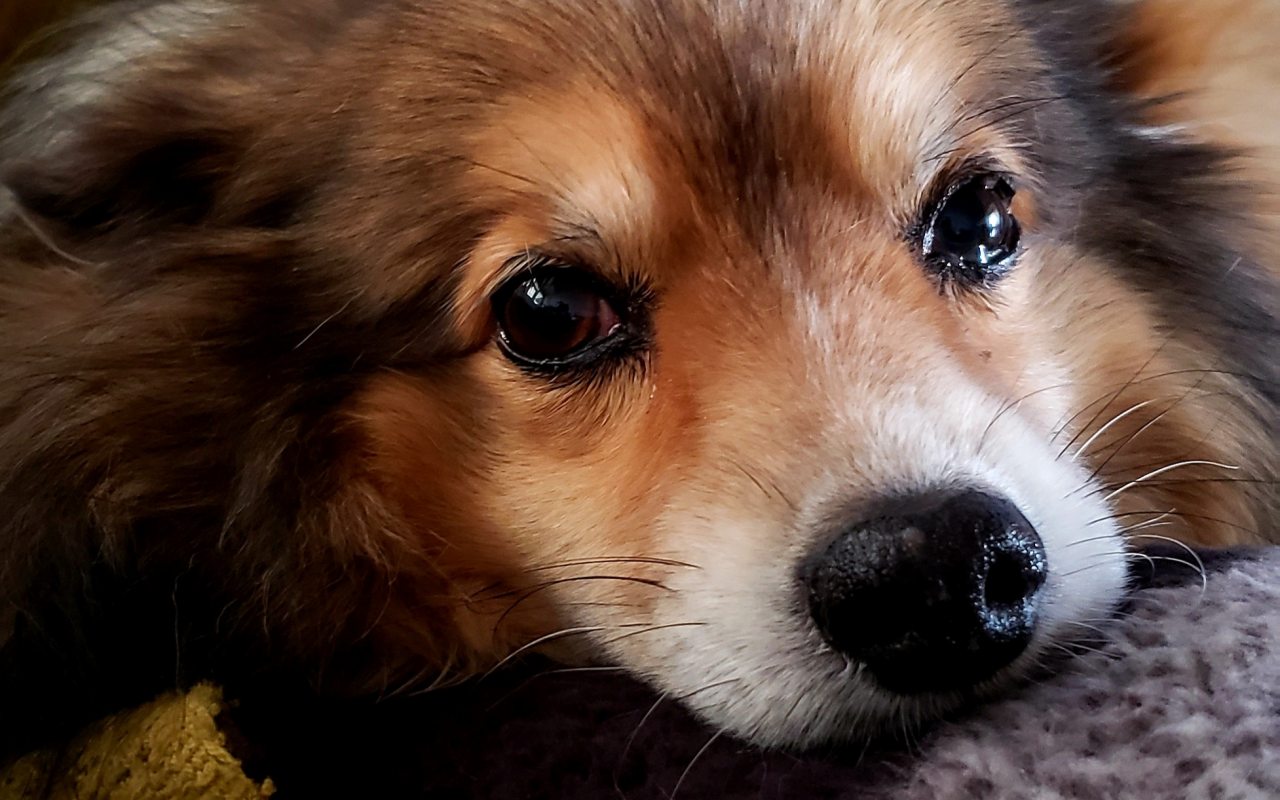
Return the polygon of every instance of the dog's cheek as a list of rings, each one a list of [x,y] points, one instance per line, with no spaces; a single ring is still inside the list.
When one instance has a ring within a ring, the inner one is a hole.
[[[521,554],[528,589],[553,600],[566,624],[583,627],[640,626],[648,624],[669,592],[665,587],[671,575],[683,568],[670,562],[685,561],[688,531],[668,529],[658,522],[680,485],[704,478],[692,461],[700,438],[693,388],[672,376],[659,374],[651,363],[648,374],[615,375],[607,384],[557,389],[508,373],[502,384],[502,425],[493,438],[501,452],[485,514]]]
[[[390,568],[399,588],[383,620],[383,634],[397,640],[400,646],[463,674],[491,666],[522,644],[555,629],[558,622],[545,594],[529,593],[527,557],[487,510],[484,498],[494,497],[494,410],[485,387],[460,369],[429,379],[394,374],[372,380],[358,398],[351,413],[361,443],[355,456],[370,476],[370,482],[389,510],[392,529],[372,534],[383,537],[396,552]]]
[[[1027,371],[1017,392],[1008,396],[1018,415],[1047,433],[1057,459],[1075,461],[1086,467],[1092,497],[1104,498],[1122,526],[1136,526],[1143,536],[1162,535],[1207,545],[1228,545],[1246,541],[1257,523],[1249,506],[1251,483],[1232,480],[1247,470],[1257,448],[1250,446],[1248,407],[1238,401],[1245,396],[1232,377],[1206,356],[1214,348],[1190,327],[1180,332],[1185,341],[1174,341],[1159,324],[1149,300],[1124,283],[1109,263],[1066,247],[1042,245],[1037,256],[1038,271],[1026,307],[1006,316],[1009,323],[1026,329],[1025,341],[1034,342],[1041,356],[1028,364],[1057,364],[1058,376]]]

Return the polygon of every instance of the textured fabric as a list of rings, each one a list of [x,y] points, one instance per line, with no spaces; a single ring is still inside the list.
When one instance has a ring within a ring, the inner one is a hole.
[[[1069,673],[980,712],[976,717],[937,732],[897,798],[934,798],[965,794],[988,798],[1125,798],[1280,798],[1280,560],[1263,564],[1241,565],[1210,577],[1202,596],[1199,585],[1152,590],[1138,600],[1121,636],[1108,650],[1109,656],[1084,659]]]
[[[1175,567],[1152,587],[1139,591],[1111,643],[1014,694],[916,734],[904,745],[803,754],[765,753],[712,732],[641,686],[613,674],[585,672],[511,676],[452,694],[388,702],[375,709],[310,708],[301,714],[264,702],[246,704],[242,722],[255,740],[268,746],[261,763],[277,778],[283,797],[329,796],[325,791],[383,797],[532,798],[668,798],[680,783],[676,797],[766,800],[836,798],[919,800],[926,798],[1243,798],[1280,798],[1280,554],[1256,559],[1219,558],[1202,593],[1199,576]]]
[[[113,717],[90,730],[65,753],[35,753],[0,771],[0,800],[45,797],[51,800],[260,800],[273,794],[271,783],[257,784],[245,776],[238,761],[230,754],[216,720],[221,709],[219,692],[210,686],[199,686],[184,695],[170,695],[130,712]]]

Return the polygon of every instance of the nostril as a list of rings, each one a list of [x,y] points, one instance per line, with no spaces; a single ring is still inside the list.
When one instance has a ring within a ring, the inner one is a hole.
[[[995,556],[987,572],[984,588],[985,605],[990,609],[1003,609],[1022,605],[1035,590],[1039,588],[1039,582],[1022,555],[1008,552],[999,552]]]
[[[1046,580],[1047,564],[1043,547],[1037,535],[1021,528],[1017,517],[1003,533],[989,540],[986,547],[986,567],[981,584],[982,602],[987,610],[998,612],[1025,612]]]

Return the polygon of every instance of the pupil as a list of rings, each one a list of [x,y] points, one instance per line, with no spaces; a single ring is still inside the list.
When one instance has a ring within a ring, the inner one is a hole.
[[[943,214],[941,231],[944,237],[943,244],[961,253],[967,252],[983,242],[987,235],[987,229],[982,223],[983,211],[976,193],[966,192],[960,193],[949,202]]]
[[[948,199],[935,220],[931,251],[952,261],[971,266],[988,266],[1001,260],[1009,255],[1008,241],[1012,223],[1008,215],[1007,202],[1012,194],[1001,183],[991,188],[978,179],[957,191]]]
[[[527,355],[535,357],[551,357],[564,355],[594,337],[598,316],[598,299],[591,293],[574,286],[560,287],[553,278],[541,277],[527,280],[518,286],[508,307],[507,331],[512,343]]]
[[[999,241],[1003,228],[1003,213],[990,192],[979,190],[961,190],[948,204],[942,215],[940,231],[944,238],[943,244],[953,248],[960,253],[967,253],[982,245]]]

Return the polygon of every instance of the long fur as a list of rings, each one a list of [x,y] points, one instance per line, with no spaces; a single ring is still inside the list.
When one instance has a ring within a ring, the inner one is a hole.
[[[1034,215],[1044,256],[1023,312],[965,308],[956,323],[906,267],[866,283],[914,302],[908,317],[947,336],[881,334],[903,350],[882,383],[963,362],[998,390],[954,389],[961,439],[987,428],[1001,453],[1036,430],[1066,452],[1114,422],[1075,474],[1110,492],[1178,459],[1201,461],[1112,502],[1115,529],[1175,511],[1169,533],[1192,542],[1257,541],[1275,534],[1280,331],[1272,219],[1258,212],[1266,192],[1241,171],[1251,142],[1158,131],[1170,106],[1136,88],[1172,68],[1135,59],[1126,9],[1097,1],[989,3],[1014,32],[954,31],[946,4],[800,4],[791,12],[718,3],[254,2],[178,0],[108,5],[69,30],[65,48],[12,80],[0,124],[0,686],[0,746],[17,750],[161,687],[209,676],[233,683],[277,679],[359,694],[468,676],[566,625],[689,624],[684,616],[581,618],[575,604],[650,607],[657,583],[696,599],[712,577],[681,590],[686,560],[711,576],[700,519],[722,514],[721,498],[779,530],[825,512],[812,487],[924,474],[947,438],[892,414],[951,389],[943,377],[911,394],[875,396],[878,358],[839,334],[903,315],[832,302],[863,252],[834,233],[835,213],[878,206],[820,186],[847,164],[825,153],[832,136],[857,141],[859,164],[887,164],[896,146],[939,129],[876,132],[876,115],[852,116],[849,134],[809,120],[869,73],[898,93],[886,120],[922,119],[927,91],[894,84],[893,65],[857,53],[896,53],[923,76],[951,76],[1008,145],[1038,188]],[[663,301],[663,318],[690,322],[649,370],[696,364],[680,377],[563,390],[518,382],[491,352],[491,324],[467,310],[493,278],[476,274],[490,252],[538,244],[539,183],[558,198],[584,163],[625,176],[587,202],[600,224],[664,224],[636,258],[706,259],[715,280]],[[794,258],[814,302],[804,337],[777,332],[767,304],[732,287],[739,269],[833,246],[845,257]],[[708,699],[700,710],[764,741],[810,741],[832,735],[822,723],[775,719],[745,699]],[[686,679],[682,658],[599,637],[587,650],[619,659],[665,688]],[[789,559],[804,539],[760,532],[733,539],[724,570],[746,578],[768,551]],[[783,106],[774,93],[807,54],[830,71],[830,86],[792,82]],[[822,37],[825,14],[834,28],[877,18],[837,46]],[[1023,366],[1012,342],[1063,373],[1051,379]],[[944,31],[956,34],[957,64],[938,54]],[[752,342],[757,372],[740,369],[739,342]],[[908,263],[886,237],[877,264]],[[1113,584],[1080,585],[1105,608]],[[697,627],[670,640],[698,654]],[[708,328],[723,313],[742,339]],[[1146,400],[1152,413],[1116,418]],[[861,452],[882,456],[850,473]]]

